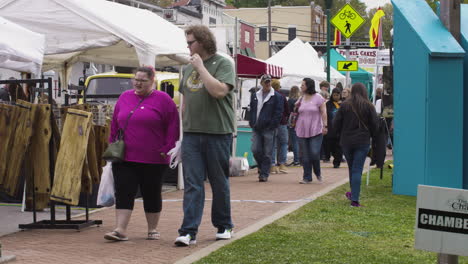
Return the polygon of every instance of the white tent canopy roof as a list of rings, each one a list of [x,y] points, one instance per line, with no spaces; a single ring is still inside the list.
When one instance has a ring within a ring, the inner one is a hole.
[[[44,55],[45,37],[44,35],[33,32],[2,17],[0,17],[0,31],[3,37],[0,40],[0,68],[4,68],[22,72],[29,72],[37,75],[40,74]]]
[[[64,67],[65,62],[70,65],[78,61],[86,61],[123,66],[153,65],[162,66],[173,65],[186,63],[189,52],[187,48],[183,30],[149,11],[103,0],[0,0],[0,15],[33,31],[46,35],[46,46],[44,64],[45,69]]]
[[[296,38],[277,53],[266,61],[283,67],[283,72],[282,87],[283,85],[283,79],[304,78],[308,77],[318,81],[326,80],[326,73],[324,70],[323,64],[318,57],[317,53],[313,47],[298,38]],[[334,83],[345,80],[345,77],[337,71],[331,72],[331,82]],[[285,84],[288,89],[290,84]],[[294,85],[300,85],[300,81],[299,83]]]

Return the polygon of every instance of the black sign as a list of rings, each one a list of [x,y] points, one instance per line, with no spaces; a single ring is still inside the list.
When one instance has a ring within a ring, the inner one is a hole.
[[[417,222],[418,224],[418,228],[439,231],[464,234],[468,234],[468,214],[459,213],[420,208],[418,212],[418,218]]]

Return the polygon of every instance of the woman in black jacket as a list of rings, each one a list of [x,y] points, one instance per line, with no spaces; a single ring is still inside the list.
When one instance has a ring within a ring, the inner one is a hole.
[[[330,97],[330,100],[326,103],[328,127],[329,133],[325,137],[326,144],[330,152],[334,156],[333,162],[334,168],[339,168],[341,163],[343,154],[341,148],[339,144],[339,138],[336,133],[333,133],[334,130],[333,123],[334,118],[340,107],[341,101],[341,93],[338,88],[334,88]],[[329,160],[329,155],[328,158]]]
[[[351,192],[347,192],[346,196],[351,202],[351,206],[356,207],[361,207],[359,200],[362,173],[366,157],[369,150],[371,136],[374,140],[377,129],[377,118],[374,106],[369,101],[365,87],[362,83],[355,83],[352,87],[350,97],[345,101],[342,104],[334,119],[334,125],[335,133],[340,136],[340,143],[348,164]]]

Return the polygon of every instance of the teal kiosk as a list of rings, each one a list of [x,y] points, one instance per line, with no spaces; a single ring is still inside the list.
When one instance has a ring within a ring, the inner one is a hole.
[[[464,57],[464,74],[463,72],[464,80],[464,92],[463,96],[464,100],[464,115],[465,119],[463,125],[464,132],[463,137],[464,141],[463,142],[463,149],[468,151],[468,119],[467,121],[468,115],[468,55]],[[468,54],[468,4],[461,4],[461,45]],[[466,153],[463,158],[463,162],[464,166],[463,171],[463,188],[468,190],[468,156]]]
[[[256,163],[255,160],[251,151],[251,142],[252,135],[253,133],[251,128],[248,125],[244,126],[238,126],[237,131],[237,135],[236,156],[239,157],[246,157],[249,163],[249,166],[253,166],[257,164]]]
[[[467,64],[464,50],[442,23],[437,16],[424,0],[392,0],[394,11],[394,166],[393,190],[394,194],[416,195],[418,184],[456,188],[463,188],[464,110],[464,104],[463,75],[467,76],[463,66]],[[465,34],[467,22],[462,23]],[[466,7],[464,7],[465,16],[466,20]]]

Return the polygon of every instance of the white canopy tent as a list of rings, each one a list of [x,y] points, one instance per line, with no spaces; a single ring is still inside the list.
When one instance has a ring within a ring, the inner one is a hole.
[[[43,70],[56,69],[61,69],[63,74],[68,77],[70,67],[74,62],[82,61],[123,66],[151,65],[164,66],[183,64],[188,63],[188,51],[183,30],[153,13],[149,11],[128,6],[104,0],[0,0],[0,15],[22,26],[46,36],[46,44]]]
[[[289,88],[295,85],[300,86],[302,79],[308,77],[313,79],[318,82],[321,81],[326,80],[326,73],[324,70],[323,63],[319,60],[317,52],[308,44],[303,42],[298,38],[296,38],[272,57],[266,60],[269,63],[275,64],[283,67],[283,77],[281,80],[282,87]],[[338,72],[334,72],[331,76],[331,82],[335,83],[346,80],[344,76]]]
[[[44,55],[45,43],[45,36],[31,31],[0,16],[0,30],[3,36],[0,40],[0,68],[4,68],[21,72],[29,72],[39,76],[40,73]]]
[[[317,51],[309,44],[308,43],[304,43],[305,47],[309,50],[310,56],[312,56],[313,60],[314,60],[314,64],[318,64],[320,66],[319,68],[323,70],[325,74],[325,81],[326,79],[326,70],[325,66],[326,66],[325,62],[323,58],[319,58]],[[339,82],[344,83],[346,77],[338,71],[333,67],[331,65],[330,70],[330,82],[335,85]]]

